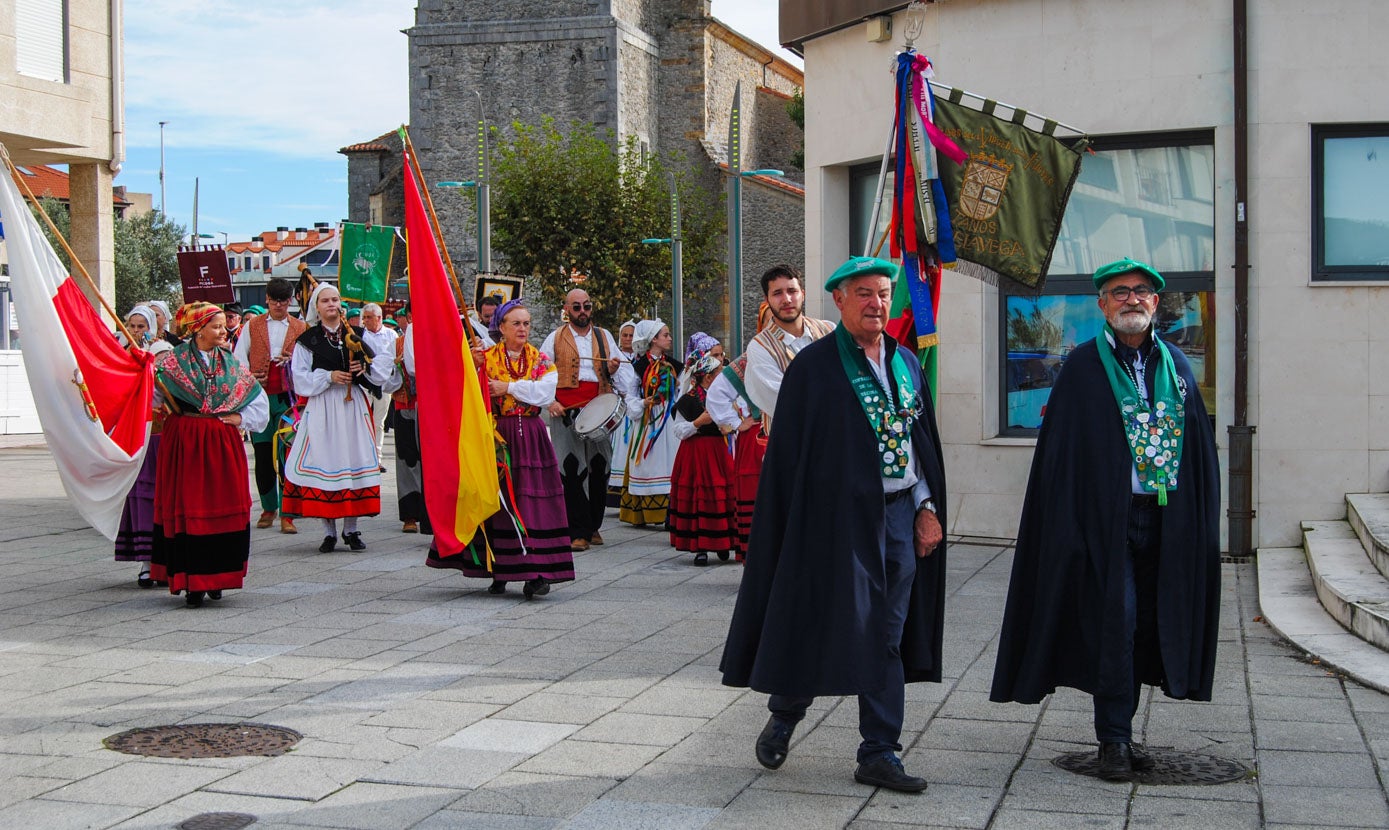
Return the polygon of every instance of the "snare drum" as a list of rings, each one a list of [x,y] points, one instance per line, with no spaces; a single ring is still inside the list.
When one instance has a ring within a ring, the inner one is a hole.
[[[598,440],[607,438],[621,423],[626,413],[626,405],[621,396],[611,393],[605,393],[597,396],[580,410],[574,420],[574,429],[581,438],[589,440]]]

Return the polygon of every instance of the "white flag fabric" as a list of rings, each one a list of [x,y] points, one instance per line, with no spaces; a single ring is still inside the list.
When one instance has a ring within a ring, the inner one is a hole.
[[[126,496],[140,472],[148,436],[153,378],[152,364],[145,354],[133,355],[122,349],[52,249],[8,172],[0,172],[0,221],[9,253],[11,288],[22,339],[24,364],[42,427],[65,488],[78,514],[109,539],[115,540]]]

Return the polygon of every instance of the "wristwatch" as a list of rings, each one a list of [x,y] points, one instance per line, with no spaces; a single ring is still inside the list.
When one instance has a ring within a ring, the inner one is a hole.
[[[935,514],[937,511],[933,500],[928,498],[918,506],[918,512],[921,510],[927,510]]]

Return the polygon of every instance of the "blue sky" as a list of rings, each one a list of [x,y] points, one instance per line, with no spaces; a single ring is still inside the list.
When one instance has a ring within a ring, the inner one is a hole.
[[[163,120],[166,213],[192,230],[194,179],[199,183],[198,231],[240,242],[279,225],[311,227],[315,221],[337,222],[346,217],[346,158],[336,152],[340,147],[369,139],[403,123],[408,118],[406,29],[413,24],[416,0],[303,0],[292,5],[251,0],[141,0],[125,4],[127,160],[115,183],[135,192],[149,192],[159,208],[160,126]],[[713,14],[734,29],[771,48],[777,41],[777,0],[713,0]]]

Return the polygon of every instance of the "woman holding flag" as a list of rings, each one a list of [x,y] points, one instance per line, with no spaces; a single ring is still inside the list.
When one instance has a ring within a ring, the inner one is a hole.
[[[227,334],[225,314],[215,305],[200,302],[183,305],[175,317],[182,343],[156,357],[156,373],[162,385],[174,398],[179,410],[165,421],[158,457],[155,484],[151,578],[168,583],[171,594],[185,593],[188,607],[201,607],[204,595],[221,600],[223,590],[241,588],[246,571],[250,541],[248,466],[240,430],[263,430],[269,421],[269,401],[258,383],[225,346]],[[163,403],[161,393],[156,393],[156,405]],[[239,486],[226,487],[226,481],[239,482]]]
[[[474,561],[470,554],[437,560],[440,566],[457,567],[465,576],[492,579],[489,594],[504,594],[509,582],[522,582],[522,592],[527,599],[548,593],[551,584],[575,579],[564,493],[553,447],[540,411],[555,400],[558,376],[553,360],[528,342],[532,314],[516,299],[498,307],[492,321],[500,333],[501,342],[485,351],[483,359],[491,398],[492,416],[510,463],[498,465],[502,473],[503,507],[488,519],[483,529],[492,552],[492,566]]]
[[[380,511],[380,465],[367,393],[380,395],[381,387],[393,378],[394,363],[388,354],[376,359],[369,345],[361,341],[364,330],[346,324],[337,288],[328,283],[319,283],[308,299],[306,321],[311,326],[296,341],[291,362],[294,391],[307,399],[293,444],[286,459],[282,514],[322,518],[324,535],[319,551],[327,554],[337,546],[337,518],[343,518],[342,540],[354,551],[366,550],[357,527],[357,517],[377,515]]]

